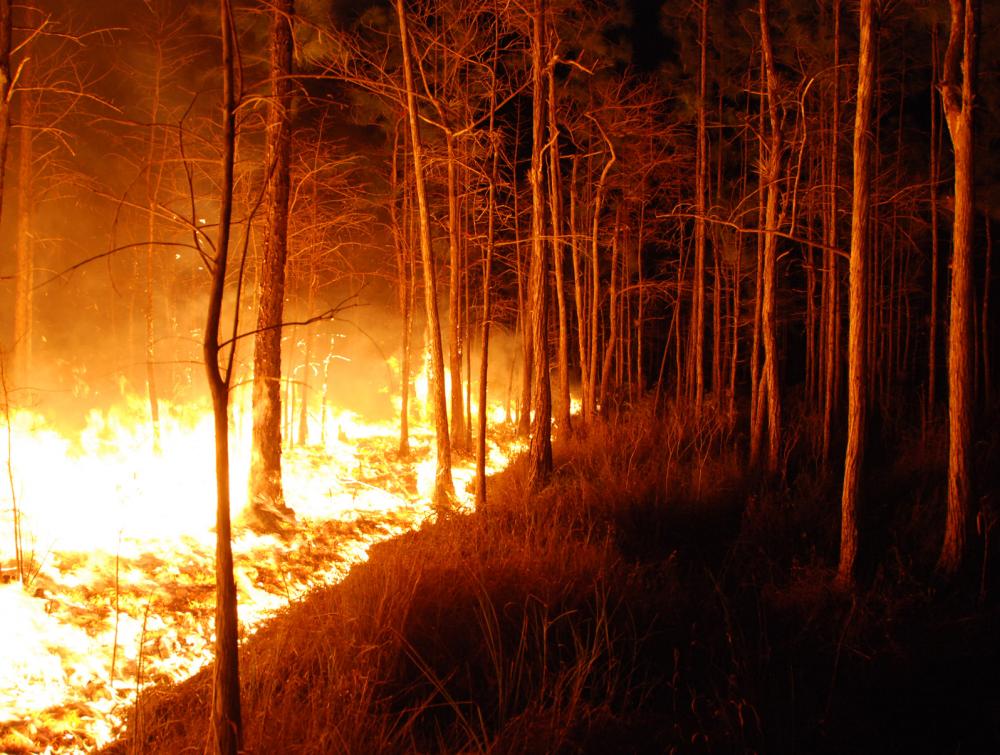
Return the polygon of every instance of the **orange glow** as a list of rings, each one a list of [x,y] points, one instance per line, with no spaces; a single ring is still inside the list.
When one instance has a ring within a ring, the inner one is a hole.
[[[18,746],[53,752],[88,752],[112,740],[127,719],[138,687],[186,678],[211,660],[214,599],[214,441],[208,404],[185,406],[162,404],[160,452],[155,452],[145,401],[135,397],[109,412],[92,411],[82,432],[71,439],[50,426],[42,415],[22,410],[11,412],[9,449],[12,474],[0,493],[0,564],[14,564],[12,504],[15,498],[20,517],[27,583],[22,587],[11,569],[5,569],[0,598],[0,751]],[[422,426],[411,431],[412,463],[397,460],[398,424],[374,424],[345,411],[326,416],[325,445],[285,450],[283,469],[286,499],[299,521],[295,533],[284,539],[237,529],[233,545],[241,625],[244,637],[280,609],[316,587],[340,581],[354,564],[366,559],[369,546],[418,526],[433,514],[429,501],[434,472],[433,433]],[[236,409],[231,440],[233,519],[245,506],[249,424]],[[453,470],[461,506],[472,508],[474,467],[471,459]],[[491,443],[488,467],[491,473],[507,464],[506,452]],[[0,444],[0,459],[6,468],[7,444]]]

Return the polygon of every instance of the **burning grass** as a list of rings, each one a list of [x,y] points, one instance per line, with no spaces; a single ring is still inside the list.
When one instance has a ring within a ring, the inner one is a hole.
[[[15,558],[4,559],[6,581],[0,590],[0,752],[91,752],[115,738],[133,708],[137,689],[179,682],[209,663],[214,605],[213,465],[211,428],[202,407],[166,407],[157,452],[138,403],[106,413],[93,413],[80,437],[68,439],[49,426],[41,416],[25,412],[12,416],[7,516],[17,504],[25,585],[17,581]],[[369,546],[420,525],[432,512],[427,502],[433,462],[429,435],[416,432],[410,457],[403,461],[394,454],[395,436],[390,425],[364,425],[343,413],[325,446],[290,450],[284,460],[286,493],[299,525],[281,537],[262,536],[238,527],[234,548],[242,632],[248,637],[269,617],[316,588],[341,580],[353,565],[365,560]],[[243,491],[246,467],[237,462],[233,474],[233,491]],[[455,472],[461,497],[472,471],[460,466]],[[6,534],[14,530],[9,518],[1,523]],[[503,463],[502,454],[494,447],[495,463]],[[235,459],[247,458],[238,448]]]
[[[866,584],[850,595],[831,586],[837,496],[836,483],[804,472],[788,482],[765,484],[743,476],[739,447],[724,417],[707,417],[698,425],[675,410],[659,416],[643,406],[559,443],[553,482],[537,494],[528,494],[519,461],[491,480],[486,510],[445,518],[372,547],[369,560],[354,566],[344,580],[284,595],[275,612],[241,646],[242,693],[247,753],[894,751],[995,751],[1000,739],[996,601],[987,593],[936,595],[920,577],[925,544],[900,542],[912,531],[898,527],[882,545]],[[107,752],[171,753],[201,750],[207,737],[211,674],[206,666],[184,682],[146,687],[128,713],[128,731]],[[302,559],[301,572],[320,569],[346,525],[316,523],[314,535],[295,543],[281,559]],[[924,519],[933,499],[902,457],[883,482]],[[388,480],[358,481],[420,488],[421,464],[391,468]],[[390,454],[374,442],[370,467]],[[179,608],[197,595],[179,595]]]

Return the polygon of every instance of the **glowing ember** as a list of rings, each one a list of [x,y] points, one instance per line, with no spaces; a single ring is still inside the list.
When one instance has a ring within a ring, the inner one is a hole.
[[[211,660],[214,601],[214,447],[208,406],[162,406],[159,449],[157,453],[143,403],[137,399],[107,413],[93,412],[78,439],[70,440],[46,425],[42,416],[21,410],[10,418],[10,473],[0,505],[0,533],[14,533],[13,510],[19,511],[25,586],[17,581],[12,537],[6,536],[0,550],[5,583],[0,590],[0,751],[88,752],[110,741],[121,729],[140,687],[185,679]],[[411,435],[412,463],[396,460],[397,430],[390,425],[373,425],[346,412],[328,418],[327,447],[287,450],[283,467],[287,503],[295,510],[300,526],[285,539],[239,531],[233,543],[241,625],[245,635],[287,604],[318,586],[339,581],[374,543],[418,526],[432,514],[427,495],[433,482],[434,458],[430,432],[418,430]],[[245,505],[247,442],[233,436],[232,483],[234,517]],[[459,502],[471,507],[472,461],[454,471]],[[490,472],[508,463],[501,449],[491,445]]]

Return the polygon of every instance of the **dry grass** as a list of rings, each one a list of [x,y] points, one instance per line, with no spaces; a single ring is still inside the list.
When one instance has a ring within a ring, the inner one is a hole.
[[[870,586],[851,596],[830,589],[829,533],[837,527],[831,485],[808,476],[775,486],[748,485],[741,472],[740,456],[724,418],[708,417],[697,426],[680,411],[658,416],[641,406],[626,418],[610,419],[558,444],[553,483],[536,495],[526,494],[524,470],[517,464],[491,483],[488,508],[474,516],[450,518],[381,546],[340,585],[310,595],[244,643],[241,658],[246,752],[256,753],[535,752],[606,752],[865,751],[893,742],[941,744],[953,730],[929,740],[922,729],[870,723],[863,710],[896,684],[903,658],[922,661],[909,636],[929,643],[943,616],[926,593],[887,584],[884,567]],[[210,680],[204,673],[175,688],[153,691],[144,696],[129,739],[115,744],[118,752],[168,753],[199,752],[205,744]],[[944,658],[961,660],[990,643],[962,623],[944,633],[962,638]],[[991,742],[987,721],[967,743]],[[892,623],[905,616],[912,631],[902,636]],[[993,620],[985,610],[972,622],[977,629]],[[999,667],[995,647],[982,668]],[[912,474],[908,461],[900,460],[901,473]]]

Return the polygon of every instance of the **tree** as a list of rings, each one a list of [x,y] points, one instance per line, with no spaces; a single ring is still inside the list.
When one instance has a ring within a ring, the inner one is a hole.
[[[251,522],[257,527],[271,529],[294,513],[285,505],[281,479],[281,327],[285,295],[285,270],[288,251],[288,213],[290,184],[292,83],[290,79],[293,48],[292,25],[294,10],[294,0],[276,0],[272,8],[270,81],[271,95],[268,101],[266,168],[269,182],[267,200],[267,233],[259,282],[259,304],[254,354],[252,451],[249,498]]]
[[[5,170],[11,120],[10,106],[13,81],[10,58],[12,49],[12,8],[10,0],[0,0],[0,215],[2,217]]]
[[[529,178],[532,194],[532,216],[531,255],[529,269],[529,298],[530,328],[533,346],[533,365],[531,434],[528,457],[528,478],[530,487],[537,488],[546,483],[552,470],[551,419],[552,415],[548,344],[548,263],[547,244],[543,243],[544,225],[544,198],[542,180],[542,154],[544,147],[544,127],[543,42],[546,19],[545,0],[536,0],[532,13],[531,69],[532,73],[532,151]]]
[[[431,243],[429,210],[424,179],[423,159],[419,129],[419,115],[415,96],[406,11],[403,0],[395,0],[399,26],[410,140],[418,207],[419,233],[424,283],[425,304],[429,335],[432,365],[431,388],[437,448],[437,462],[433,500],[436,507],[447,507],[454,498],[454,489],[451,472],[451,451],[445,390],[444,361],[437,298],[437,290]]]
[[[939,572],[946,578],[956,576],[966,556],[968,533],[971,522],[972,492],[972,383],[971,349],[974,296],[972,281],[972,254],[974,211],[974,109],[979,5],[977,0],[950,0],[950,33],[942,71],[941,99],[954,153],[954,208],[951,292],[948,339],[948,407],[949,429],[948,485],[946,527],[938,565]]]
[[[218,755],[234,755],[241,749],[242,727],[240,703],[237,604],[231,538],[229,471],[229,397],[236,340],[230,340],[225,366],[220,365],[220,327],[226,280],[233,201],[233,182],[236,129],[236,104],[234,51],[236,35],[232,9],[228,0],[220,0],[223,87],[222,118],[222,174],[218,232],[214,257],[210,261],[211,285],[203,347],[203,355],[212,399],[215,435],[217,494],[216,525],[216,586],[214,690],[211,716],[214,752]],[[195,243],[201,247],[199,232],[195,229]]]
[[[760,305],[761,328],[764,356],[763,371],[754,411],[757,418],[752,427],[751,458],[753,463],[757,463],[763,428],[763,409],[758,405],[766,400],[768,445],[767,454],[767,469],[771,474],[778,470],[781,432],[781,407],[779,390],[776,311],[777,259],[777,234],[779,218],[779,200],[783,137],[778,95],[778,81],[770,32],[767,0],[760,0],[759,9],[762,53],[769,128],[769,138],[763,166],[763,180],[766,196],[763,219],[763,238]]]
[[[848,392],[848,431],[841,504],[841,536],[838,581],[846,585],[853,581],[858,544],[857,508],[861,485],[867,410],[868,373],[866,362],[867,335],[866,296],[868,270],[867,265],[869,238],[868,225],[870,198],[872,140],[870,130],[874,83],[874,55],[875,35],[874,0],[862,0],[859,11],[860,45],[858,57],[858,76],[853,149],[854,160],[851,241],[849,273]]]

